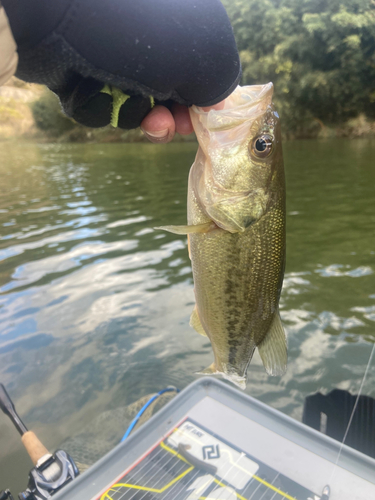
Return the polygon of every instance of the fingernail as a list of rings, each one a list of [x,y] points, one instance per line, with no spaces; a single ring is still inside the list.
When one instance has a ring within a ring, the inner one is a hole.
[[[143,130],[143,132],[151,138],[160,139],[167,137],[169,130],[167,129],[163,129],[165,130],[158,131],[154,131],[152,132]]]

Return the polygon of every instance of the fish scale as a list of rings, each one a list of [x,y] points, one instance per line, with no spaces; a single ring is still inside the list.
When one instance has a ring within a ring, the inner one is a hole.
[[[232,234],[222,229],[218,229],[206,234],[189,234],[191,254],[195,256],[192,260],[192,265],[199,316],[205,330],[212,343],[216,362],[216,371],[225,371],[243,379],[256,346],[260,344],[266,335],[277,311],[281,287],[285,255],[284,212],[277,208],[267,213],[260,221],[249,228],[243,233]]]

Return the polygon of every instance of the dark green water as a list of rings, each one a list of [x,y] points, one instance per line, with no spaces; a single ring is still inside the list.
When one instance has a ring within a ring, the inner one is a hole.
[[[0,381],[6,385],[24,419],[52,449],[67,437],[78,432],[100,412],[130,403],[142,396],[172,384],[182,388],[195,379],[195,373],[212,362],[211,348],[206,340],[189,328],[188,321],[194,303],[191,270],[185,238],[152,230],[153,226],[165,224],[185,224],[187,176],[196,151],[196,144],[148,145],[48,145],[0,144]],[[375,143],[365,140],[326,142],[302,141],[284,144],[287,182],[287,267],[281,303],[281,315],[289,337],[289,368],[282,378],[268,378],[257,355],[249,368],[247,393],[300,420],[305,396],[318,391],[327,392],[336,387],[356,392],[359,387],[375,336],[375,232]],[[25,487],[29,463],[15,430],[1,413],[0,418],[0,489],[10,486],[15,494]],[[375,369],[373,365],[364,386],[364,394],[375,396]]]

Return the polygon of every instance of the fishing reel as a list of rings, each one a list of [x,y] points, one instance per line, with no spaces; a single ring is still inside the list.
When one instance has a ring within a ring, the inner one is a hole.
[[[78,469],[73,460],[64,450],[58,450],[52,455],[50,454],[42,458],[33,469],[29,472],[29,482],[28,487],[25,492],[19,494],[19,500],[47,500],[58,491],[76,477],[79,473]]]
[[[79,475],[79,471],[73,459],[64,450],[58,450],[53,454],[49,453],[33,432],[28,430],[18,415],[12,402],[4,386],[0,383],[0,407],[6,415],[8,415],[15,426],[21,435],[21,439],[35,466],[29,473],[29,480],[27,489],[18,495],[18,500],[49,500],[57,492]],[[0,500],[14,500],[10,490],[0,491]]]

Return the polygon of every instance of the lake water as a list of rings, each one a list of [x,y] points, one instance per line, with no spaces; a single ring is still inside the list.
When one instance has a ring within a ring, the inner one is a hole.
[[[197,378],[195,372],[209,365],[213,359],[209,342],[187,326],[194,302],[192,278],[186,238],[153,230],[153,226],[186,223],[187,175],[196,151],[196,143],[163,145],[140,144],[70,145],[0,144],[0,382],[5,384],[26,424],[52,449],[69,436],[77,433],[98,414],[106,410],[129,404],[142,396],[170,385],[182,388]],[[284,146],[287,183],[287,266],[281,302],[281,314],[289,339],[289,367],[282,378],[267,376],[257,355],[249,367],[247,393],[301,421],[304,398],[311,393],[339,388],[357,392],[375,339],[375,200],[375,143],[367,140],[337,140],[324,142],[310,141],[287,142]],[[10,487],[15,494],[25,487],[30,463],[23,449],[16,431],[4,416],[0,413],[0,489]],[[371,368],[364,386],[364,394],[375,396],[375,366]]]

